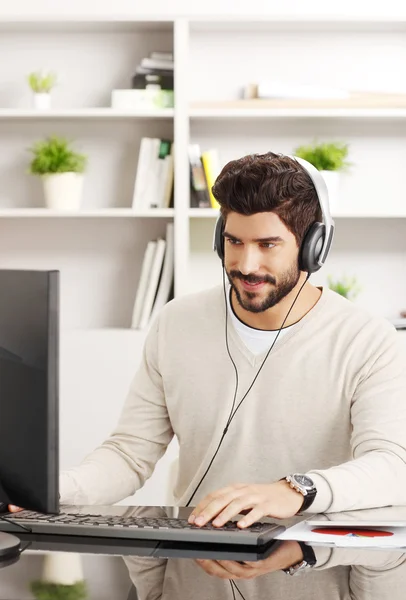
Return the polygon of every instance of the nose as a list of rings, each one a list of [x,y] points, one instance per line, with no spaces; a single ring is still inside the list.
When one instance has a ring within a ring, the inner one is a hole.
[[[247,245],[243,250],[240,256],[239,266],[238,267],[240,272],[245,275],[258,272],[260,268],[260,260],[259,253],[255,247],[251,247]]]

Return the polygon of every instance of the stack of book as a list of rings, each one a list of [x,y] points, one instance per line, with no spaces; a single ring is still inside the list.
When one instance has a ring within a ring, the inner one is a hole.
[[[173,54],[170,52],[153,52],[147,57],[143,58],[138,66],[132,79],[132,88],[135,90],[145,90],[145,96],[150,97],[153,102],[153,106],[159,105],[166,108],[174,107],[174,69]]]
[[[221,169],[219,154],[218,149],[211,149],[202,153],[199,144],[189,144],[189,151],[190,178],[191,188],[191,195],[190,206],[196,208],[219,208],[219,205],[212,193],[212,188]]]
[[[148,86],[165,90],[174,91],[174,69],[173,54],[168,52],[152,52],[149,57],[143,58],[137,67],[132,80],[132,87],[135,89],[148,89]]]
[[[166,230],[166,239],[161,238],[149,241],[146,248],[142,264],[140,277],[134,303],[131,327],[135,329],[145,329],[155,318],[163,307],[170,299],[173,294],[174,262],[174,228],[173,223],[168,223]]]
[[[174,146],[171,140],[155,138],[150,138],[144,137],[141,141],[137,169],[132,203],[132,207],[137,210],[143,211],[155,208],[168,208],[173,205],[174,156],[173,154]]]
[[[143,58],[137,66],[131,81],[131,89],[112,89],[111,106],[117,110],[126,110],[143,109],[147,110],[165,108],[173,108],[174,104],[174,66],[172,53],[168,52],[153,52],[147,57]]]

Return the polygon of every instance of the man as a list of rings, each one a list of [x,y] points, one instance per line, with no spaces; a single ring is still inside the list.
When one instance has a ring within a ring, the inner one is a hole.
[[[334,512],[406,503],[406,363],[396,330],[385,320],[373,316],[330,290],[314,287],[300,266],[299,253],[304,237],[314,223],[321,220],[320,203],[311,177],[295,159],[270,152],[264,155],[250,155],[226,164],[212,189],[220,205],[224,223],[224,268],[229,284],[168,302],[148,333],[142,360],[114,433],[78,467],[61,474],[61,503],[98,504],[114,503],[133,494],[147,481],[174,434],[180,442],[179,473],[174,492],[179,505],[196,505],[191,518],[197,526],[212,520],[216,526],[243,512],[239,525],[245,527],[264,516],[287,518],[303,510]],[[307,500],[299,486],[295,490],[285,478],[298,472],[310,491]]]

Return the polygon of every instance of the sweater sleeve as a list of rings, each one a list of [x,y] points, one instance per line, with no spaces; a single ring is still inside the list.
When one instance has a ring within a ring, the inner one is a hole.
[[[372,356],[365,348],[365,354],[369,353],[369,358],[359,378],[351,404],[351,414],[352,432],[351,439],[352,461],[327,469],[310,471],[309,475],[314,479],[318,491],[315,501],[307,512],[336,512],[394,505],[406,505],[406,354],[401,344],[400,336],[393,328],[385,330],[385,336],[380,336]]]
[[[157,462],[163,455],[173,435],[165,401],[162,379],[159,367],[158,339],[159,335],[159,320],[156,320],[148,333],[140,366],[132,382],[118,422],[111,436],[98,448],[85,458],[79,466],[60,474],[60,500],[62,504],[113,504],[135,493],[151,475]]]

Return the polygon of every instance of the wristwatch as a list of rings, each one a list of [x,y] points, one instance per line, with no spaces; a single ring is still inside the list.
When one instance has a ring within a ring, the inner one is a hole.
[[[303,556],[303,560],[299,563],[288,568],[282,570],[287,574],[293,576],[305,573],[315,566],[317,562],[315,554],[312,547],[303,542],[297,542],[300,546],[302,550]]]
[[[301,474],[292,474],[285,477],[285,479],[290,485],[295,490],[303,495],[304,499],[303,503],[299,511],[302,512],[310,507],[314,501],[317,491],[316,487],[313,481],[309,476]]]

